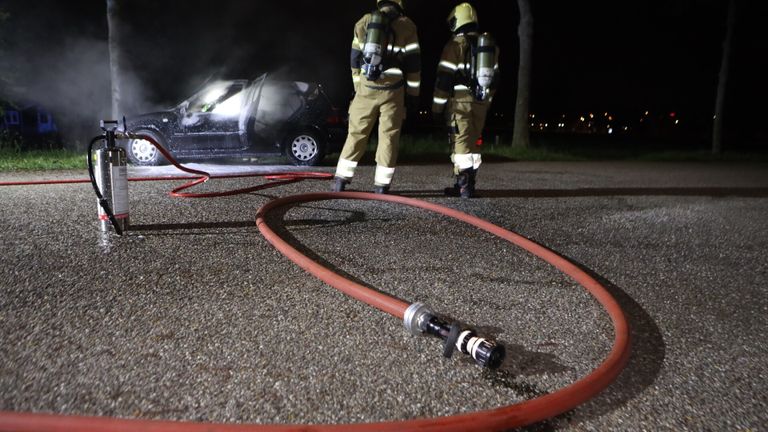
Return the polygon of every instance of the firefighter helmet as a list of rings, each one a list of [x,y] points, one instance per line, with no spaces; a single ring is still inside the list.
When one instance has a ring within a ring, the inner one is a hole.
[[[460,4],[453,9],[449,15],[447,20],[451,31],[453,32],[465,25],[471,23],[477,24],[478,22],[477,14],[473,6],[466,2]]]
[[[398,7],[401,13],[404,11],[404,1],[402,0],[377,0],[377,8],[381,8],[382,6],[386,4],[390,4],[394,5]]]

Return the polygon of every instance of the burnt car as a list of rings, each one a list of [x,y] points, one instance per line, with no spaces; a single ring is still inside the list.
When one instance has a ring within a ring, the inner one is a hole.
[[[183,160],[204,160],[218,158],[243,158],[285,155],[290,162],[296,165],[318,165],[325,155],[339,151],[346,136],[345,121],[318,83],[274,79],[264,75],[254,80],[224,80],[212,82],[191,97],[169,110],[139,115],[128,120],[127,127],[130,132],[148,135],[165,147],[176,158]],[[157,165],[165,162],[159,151],[146,140],[134,139],[123,144],[130,162],[135,165]]]

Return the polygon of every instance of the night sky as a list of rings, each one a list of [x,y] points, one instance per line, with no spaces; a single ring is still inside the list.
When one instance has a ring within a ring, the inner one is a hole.
[[[726,24],[727,1],[683,0],[655,1],[570,1],[532,0],[534,20],[534,60],[531,111],[543,116],[605,111],[633,117],[647,110],[660,113],[674,112],[680,117],[705,125],[712,115]],[[322,83],[336,105],[346,108],[351,92],[348,64],[352,28],[358,17],[374,8],[375,0],[317,1],[203,1],[123,0],[123,41],[127,50],[123,67],[132,86],[125,113],[173,105],[195,91],[206,78],[251,78],[265,72]],[[0,7],[11,14],[1,33],[9,53],[19,57],[15,64],[19,77],[16,81],[32,96],[56,99],[56,86],[85,87],[80,93],[88,95],[95,122],[104,109],[108,95],[108,70],[104,62],[106,33],[105,2],[95,0],[39,1],[3,0]],[[728,105],[730,124],[735,128],[760,122],[766,109],[747,109],[748,104],[764,104],[766,39],[764,17],[751,2],[739,2]],[[515,101],[518,53],[516,2],[476,0],[481,30],[493,33],[501,49],[502,86],[492,108],[511,120]],[[407,14],[418,24],[423,60],[422,108],[429,108],[436,65],[442,46],[450,35],[445,20],[455,1],[405,0]],[[56,108],[81,104],[50,100]],[[64,98],[76,97],[72,90]]]

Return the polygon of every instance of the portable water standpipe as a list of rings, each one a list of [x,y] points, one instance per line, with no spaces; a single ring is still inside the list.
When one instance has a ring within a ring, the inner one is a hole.
[[[103,134],[90,141],[88,152],[88,167],[90,179],[97,197],[98,218],[101,231],[106,232],[112,227],[118,235],[122,235],[128,227],[129,221],[129,208],[127,162],[126,153],[124,149],[116,145],[116,137],[118,126],[118,120],[102,120],[100,124]],[[93,163],[93,145],[99,141],[103,141],[102,146],[95,151],[96,163]]]

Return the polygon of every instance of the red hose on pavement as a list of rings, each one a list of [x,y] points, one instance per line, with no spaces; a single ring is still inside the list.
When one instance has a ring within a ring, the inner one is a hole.
[[[272,230],[265,218],[270,211],[289,204],[338,199],[374,200],[406,205],[438,213],[464,222],[495,235],[516,245],[544,260],[575,280],[599,302],[611,319],[614,329],[614,344],[608,355],[596,369],[572,384],[552,393],[519,403],[488,410],[443,417],[361,424],[313,425],[276,425],[216,424],[172,421],[142,420],[9,412],[0,412],[0,431],[27,432],[45,431],[50,432],[120,432],[137,431],[161,432],[310,431],[380,431],[384,432],[409,431],[457,432],[464,431],[501,431],[534,423],[560,414],[572,409],[593,397],[615,380],[627,363],[629,356],[629,328],[619,304],[600,283],[571,262],[552,251],[520,235],[468,214],[433,203],[399,196],[353,192],[329,193],[295,195],[268,201],[256,214],[256,224],[264,237],[287,257],[316,277],[347,294],[396,317],[401,319],[410,304],[349,280],[312,260],[285,241]],[[197,172],[206,176],[175,191],[207,181],[207,173]],[[298,181],[291,177],[282,182]],[[315,173],[310,173],[307,178],[314,178]],[[215,196],[222,193],[213,193],[208,196]]]
[[[257,212],[256,223],[263,236],[287,257],[313,275],[337,289],[370,305],[401,319],[409,305],[402,301],[349,280],[335,273],[304,255],[276,234],[266,222],[265,216],[270,210],[290,204],[324,200],[343,199],[378,200],[411,206],[435,212],[467,223],[512,243],[544,260],[572,278],[588,291],[603,307],[610,317],[614,327],[614,344],[609,354],[599,367],[586,376],[569,386],[547,395],[520,403],[491,410],[433,419],[419,419],[400,422],[370,424],[358,430],[375,431],[402,431],[409,430],[452,431],[503,430],[523,426],[552,417],[567,411],[590,399],[616,379],[627,363],[630,351],[629,328],[620,306],[603,285],[574,264],[556,253],[520,235],[468,214],[433,203],[394,195],[385,195],[356,192],[314,193],[290,196],[269,201]]]

